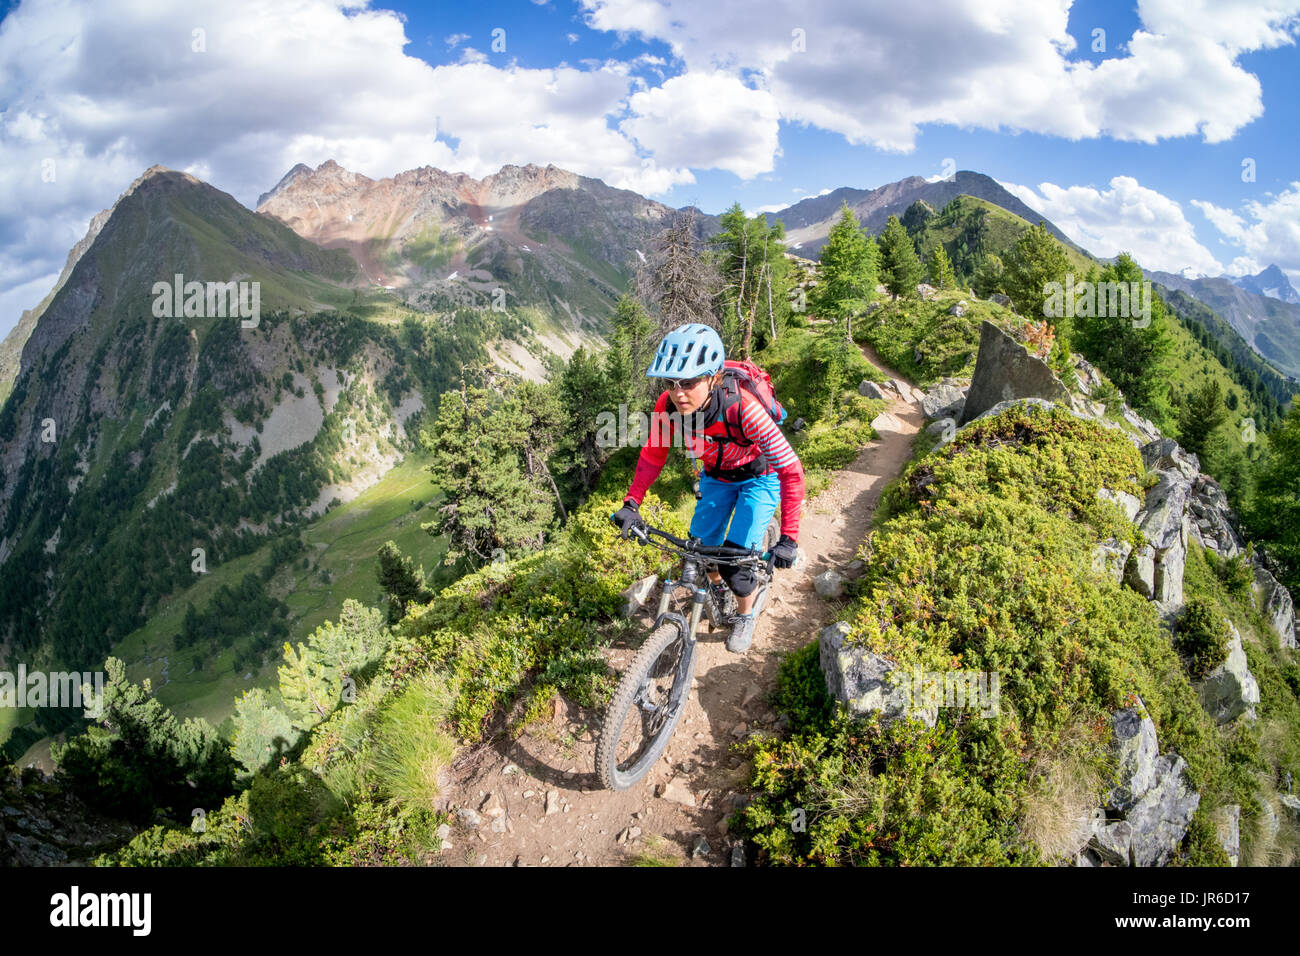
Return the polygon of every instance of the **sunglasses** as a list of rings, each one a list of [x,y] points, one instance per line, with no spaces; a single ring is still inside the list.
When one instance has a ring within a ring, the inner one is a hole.
[[[666,383],[668,390],[691,390],[698,386],[701,382],[708,380],[712,376],[703,376],[687,379],[667,379]]]

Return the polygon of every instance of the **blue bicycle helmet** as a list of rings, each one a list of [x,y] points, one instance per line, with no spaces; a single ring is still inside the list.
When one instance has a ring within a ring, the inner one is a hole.
[[[724,367],[724,344],[717,332],[708,326],[696,322],[679,326],[665,336],[647,373],[647,377],[674,378],[692,378],[713,374]]]

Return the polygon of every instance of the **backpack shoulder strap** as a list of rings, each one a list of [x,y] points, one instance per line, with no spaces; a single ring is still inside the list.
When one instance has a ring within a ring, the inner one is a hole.
[[[744,436],[740,418],[742,409],[743,388],[741,378],[734,374],[724,374],[720,401],[719,418],[725,425],[726,438],[719,436],[715,441],[749,444],[748,440]]]

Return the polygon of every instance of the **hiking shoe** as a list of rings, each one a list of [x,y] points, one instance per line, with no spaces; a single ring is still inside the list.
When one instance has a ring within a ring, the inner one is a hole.
[[[725,583],[721,582],[717,584],[710,584],[710,600],[712,604],[713,615],[712,619],[720,626],[737,612],[737,604],[734,594]]]
[[[755,626],[755,617],[751,614],[734,614],[727,620],[732,629],[725,645],[730,652],[743,653],[748,650],[752,642]]]

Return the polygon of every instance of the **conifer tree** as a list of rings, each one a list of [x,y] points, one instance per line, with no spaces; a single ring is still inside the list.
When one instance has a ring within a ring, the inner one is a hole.
[[[427,587],[423,569],[409,556],[403,555],[395,543],[389,539],[379,550],[377,575],[379,583],[389,600],[388,621],[393,624],[404,617],[409,605],[426,603],[432,599],[432,594]]]
[[[271,704],[267,692],[261,688],[253,688],[242,695],[236,702],[233,718],[234,729],[231,750],[232,756],[249,774],[274,763],[277,758],[292,748],[299,736],[289,715]]]
[[[916,254],[912,240],[896,216],[890,216],[885,228],[879,239],[879,248],[881,281],[895,297],[915,294],[916,287],[923,275],[923,268]]]
[[[716,251],[716,263],[723,282],[721,301],[723,336],[729,350],[747,358],[755,349],[755,339],[764,344],[777,336],[788,318],[789,266],[784,254],[784,225],[779,221],[769,224],[764,214],[748,217],[737,201],[720,218],[721,231],[709,241]]]
[[[628,401],[628,377],[638,383],[647,381],[644,367],[638,373],[625,365],[616,345],[603,360],[581,347],[571,356],[558,382],[558,399],[565,425],[557,445],[555,459],[558,470],[582,494],[590,491],[613,448],[600,447],[598,440],[603,412],[618,418],[619,403]],[[629,402],[625,416],[644,407]]]
[[[813,308],[823,317],[845,320],[845,335],[851,339],[851,317],[874,298],[878,264],[874,242],[863,234],[857,219],[847,203],[842,203],[840,218],[832,227],[820,257],[819,279],[811,297]]]
[[[1099,367],[1124,394],[1129,404],[1148,417],[1163,430],[1173,430],[1176,426],[1168,396],[1169,362],[1173,347],[1163,300],[1152,291],[1149,304],[1150,316],[1075,315],[1071,344],[1090,361]],[[1144,278],[1141,268],[1127,253],[1120,253],[1113,264],[1108,265],[1097,274],[1098,282],[1141,283]]]
[[[931,285],[940,290],[955,288],[956,284],[956,279],[951,262],[942,244],[936,243],[930,262],[929,276]]]
[[[1064,249],[1041,222],[1022,233],[1005,260],[1004,284],[1006,292],[1018,312],[1032,320],[1039,320],[1043,315],[1044,305],[1048,296],[1047,283],[1064,283],[1070,266]],[[1070,322],[1064,314],[1047,317],[1056,329],[1059,336],[1069,340]]]
[[[647,409],[657,394],[652,392],[652,384],[645,374],[650,365],[658,345],[655,321],[648,316],[642,303],[633,295],[625,294],[620,298],[612,318],[613,332],[607,360],[607,374],[612,381],[621,385],[620,401],[625,401],[631,410]]]
[[[516,394],[501,395],[493,390],[464,383],[441,397],[437,421],[426,439],[433,459],[430,468],[435,484],[443,491],[445,503],[437,509],[435,519],[420,526],[433,535],[448,535],[447,565],[462,559],[480,563],[491,560],[498,549],[509,555],[539,548],[555,514],[554,498],[540,471],[528,468],[530,429],[536,421]]]
[[[1184,448],[1199,456],[1204,456],[1210,435],[1227,419],[1228,409],[1224,403],[1222,387],[1217,379],[1211,378],[1189,392],[1179,410],[1179,440]]]
[[[1289,412],[1278,427],[1267,435],[1264,452],[1257,465],[1253,503],[1247,511],[1249,525],[1252,531],[1265,545],[1269,553],[1278,563],[1282,582],[1295,592],[1300,586],[1300,402],[1294,402]]]
[[[695,211],[689,208],[673,214],[669,222],[652,240],[650,254],[638,269],[636,279],[637,297],[655,314],[657,321],[656,341],[670,330],[683,324],[702,323],[717,328],[719,324],[714,312],[714,299],[722,283],[710,259],[702,254],[696,234]]]
[[[112,657],[106,660],[101,714],[96,724],[64,745],[53,744],[51,753],[59,774],[71,790],[104,813],[144,821],[158,809],[185,817],[194,806],[216,806],[233,788],[236,765],[224,741],[205,720],[189,718],[181,722],[153,696],[147,678],[142,686],[127,680],[123,661]]]

